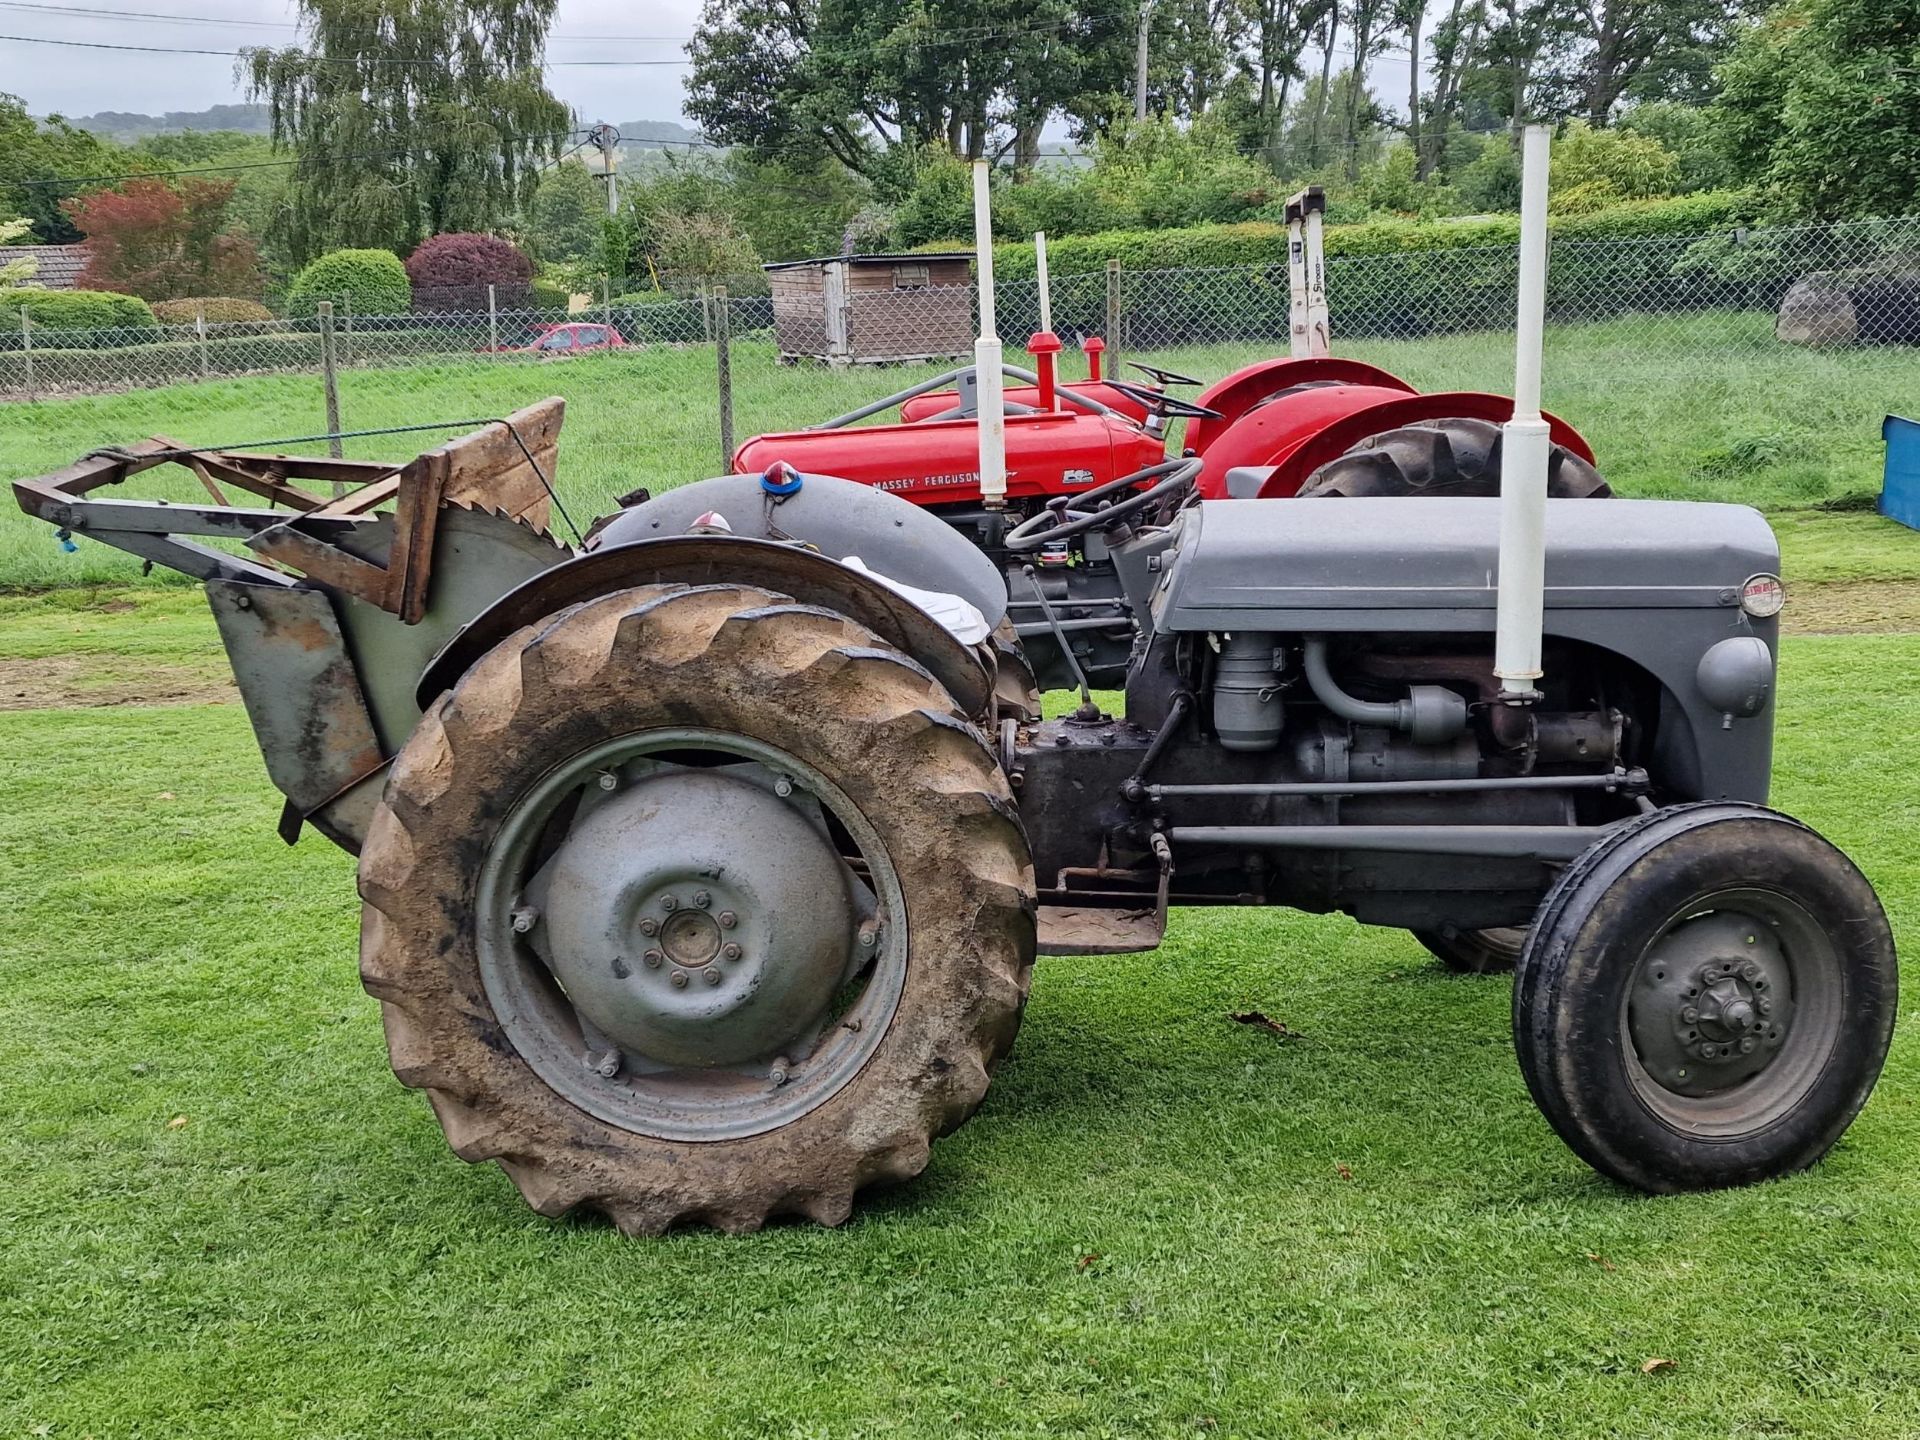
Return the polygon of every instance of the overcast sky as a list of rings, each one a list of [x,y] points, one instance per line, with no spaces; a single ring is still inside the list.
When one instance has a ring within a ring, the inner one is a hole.
[[[685,66],[679,62],[701,0],[561,0],[549,50],[551,88],[586,120],[681,119]],[[0,90],[21,96],[35,114],[89,115],[104,110],[144,112],[191,111],[244,99],[231,59],[220,55],[168,54],[39,44],[0,38]],[[0,35],[117,45],[230,52],[248,45],[290,42],[294,7],[285,0],[0,0]],[[1387,54],[1373,62],[1369,87],[1391,105],[1405,95],[1407,64],[1404,54]]]

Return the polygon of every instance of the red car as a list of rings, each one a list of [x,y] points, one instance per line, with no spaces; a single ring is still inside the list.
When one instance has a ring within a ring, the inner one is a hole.
[[[571,322],[540,326],[533,330],[531,339],[525,344],[499,347],[500,352],[538,355],[544,358],[556,358],[574,354],[624,347],[627,343],[616,328],[600,323]]]

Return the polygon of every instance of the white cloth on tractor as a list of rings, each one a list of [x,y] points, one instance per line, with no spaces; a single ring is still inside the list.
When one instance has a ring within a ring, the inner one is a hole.
[[[955,594],[918,589],[873,569],[856,555],[848,555],[840,562],[870,577],[912,602],[945,628],[962,644],[970,647],[987,639],[991,631],[981,611],[964,598]]]

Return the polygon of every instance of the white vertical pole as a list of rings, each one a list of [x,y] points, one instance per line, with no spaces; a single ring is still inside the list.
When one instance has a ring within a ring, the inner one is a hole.
[[[1289,309],[1289,356],[1293,359],[1309,358],[1310,352],[1308,336],[1307,276],[1304,235],[1304,219],[1289,204],[1287,217],[1288,247]]]
[[[1546,500],[1550,451],[1549,429],[1539,413],[1548,253],[1547,221],[1549,129],[1533,124],[1524,131],[1516,354],[1513,417],[1503,426],[1496,642],[1494,672],[1504,692],[1524,704],[1533,698],[1541,674]]]
[[[977,268],[979,289],[980,333],[975,346],[975,370],[978,418],[979,471],[983,506],[989,509],[1004,508],[1006,489],[1005,430],[1002,345],[997,333],[993,271],[993,242],[990,203],[990,170],[986,161],[976,161],[973,170]]]
[[[1052,333],[1049,277],[1046,236],[1044,232],[1036,232],[1034,237],[1040,325],[1040,330]]]
[[[1307,354],[1313,358],[1330,356],[1330,317],[1326,294],[1323,225],[1323,211],[1317,207],[1309,207],[1304,217],[1303,229],[1306,299]]]

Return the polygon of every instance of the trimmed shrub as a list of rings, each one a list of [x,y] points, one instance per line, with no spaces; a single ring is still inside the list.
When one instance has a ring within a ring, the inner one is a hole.
[[[0,326],[18,331],[23,309],[37,328],[67,330],[153,330],[159,325],[152,308],[138,297],[105,291],[57,290],[28,286],[0,290]]]
[[[423,311],[486,310],[490,284],[500,308],[523,308],[527,305],[533,272],[532,261],[512,243],[498,237],[478,233],[448,233],[429,238],[410,255],[404,265],[411,284],[414,309]]]
[[[275,317],[266,306],[256,301],[230,297],[211,297],[202,299],[184,299],[156,302],[152,307],[155,316],[162,325],[194,324],[203,312],[208,325],[271,322]]]
[[[373,249],[341,249],[323,255],[303,268],[286,294],[286,313],[291,317],[314,316],[320,301],[340,302],[348,298],[355,316],[404,314],[410,307],[412,295],[407,272],[397,256],[388,251]]]
[[[526,306],[545,312],[564,312],[568,309],[571,299],[570,293],[565,287],[544,281],[535,281],[527,290]]]

